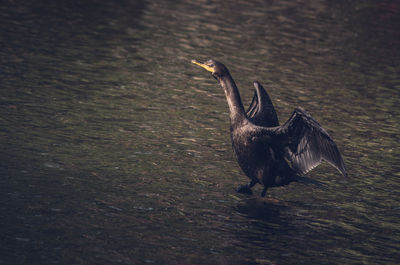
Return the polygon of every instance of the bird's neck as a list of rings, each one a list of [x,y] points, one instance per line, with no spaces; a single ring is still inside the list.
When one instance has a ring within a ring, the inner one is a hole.
[[[246,118],[246,117],[243,105],[240,96],[238,89],[235,83],[230,74],[227,74],[217,79],[224,90],[227,100],[229,106],[230,112],[231,125],[234,126],[238,124],[241,124]]]

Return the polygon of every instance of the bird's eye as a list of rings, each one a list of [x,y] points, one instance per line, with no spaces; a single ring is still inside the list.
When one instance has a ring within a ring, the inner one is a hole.
[[[214,64],[211,64],[208,66],[213,67],[214,67]]]

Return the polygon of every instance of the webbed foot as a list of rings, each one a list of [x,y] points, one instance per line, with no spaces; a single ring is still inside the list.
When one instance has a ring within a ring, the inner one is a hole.
[[[251,189],[257,182],[257,180],[251,180],[248,184],[239,186],[236,191],[240,193],[243,193],[251,195],[252,194],[252,190]]]
[[[250,186],[247,183],[246,185],[242,185],[237,188],[236,191],[240,193],[244,193],[247,194],[252,195],[252,191]]]
[[[265,197],[267,189],[267,187],[264,187],[263,191],[261,193],[261,197]]]

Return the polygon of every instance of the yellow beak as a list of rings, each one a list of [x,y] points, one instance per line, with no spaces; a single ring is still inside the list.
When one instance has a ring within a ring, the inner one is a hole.
[[[198,65],[199,66],[212,73],[213,71],[214,73],[214,69],[211,67],[205,64],[201,63],[196,60],[194,60],[190,61],[194,64]]]

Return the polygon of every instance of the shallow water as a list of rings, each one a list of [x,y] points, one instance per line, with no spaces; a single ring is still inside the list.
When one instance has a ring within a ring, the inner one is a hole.
[[[400,5],[395,1],[241,1],[234,4],[208,1],[162,1],[152,2],[121,0],[106,4],[99,0],[71,1],[8,1],[0,7],[1,40],[0,151],[1,217],[0,264],[342,264],[397,264],[400,259],[400,160],[400,112],[399,21]],[[253,93],[252,80],[259,80],[268,91],[275,105],[281,122],[287,119],[295,106],[302,106],[327,129],[342,151],[350,177],[344,178],[328,164],[323,164],[307,175],[324,184],[324,188],[296,183],[284,187],[268,189],[267,198],[260,198],[261,187],[255,187],[253,196],[238,195],[233,189],[248,181],[236,164],[230,145],[228,109],[222,89],[208,73],[190,64],[191,59],[205,60],[211,58],[220,60],[228,66],[239,87],[245,105],[249,104]]]

